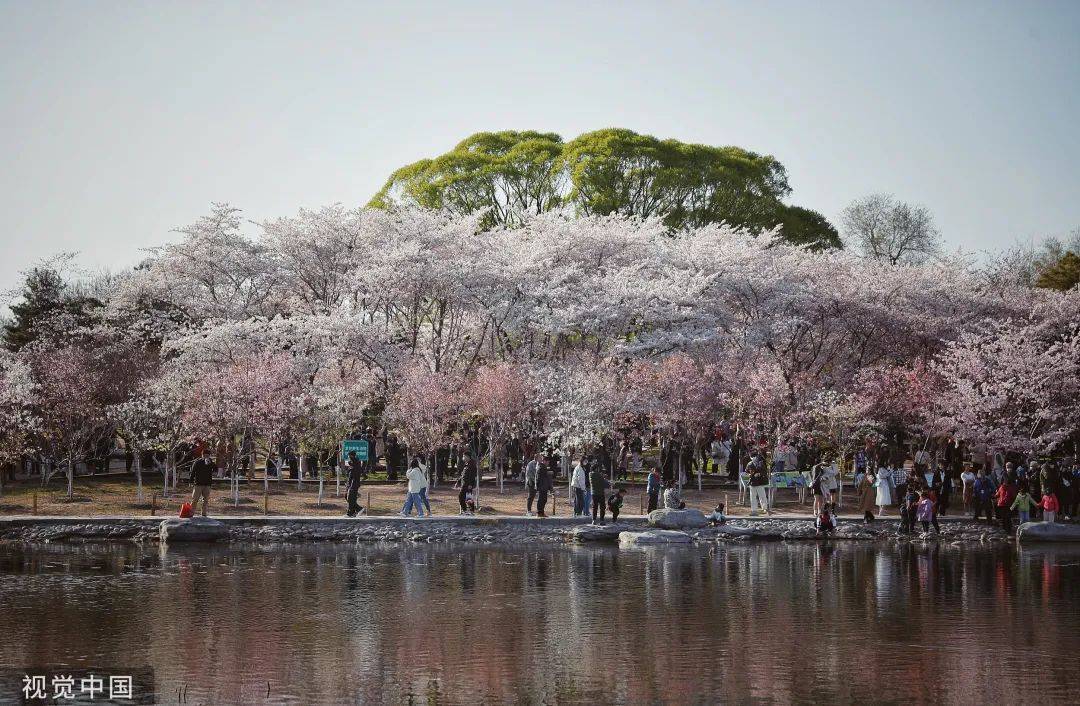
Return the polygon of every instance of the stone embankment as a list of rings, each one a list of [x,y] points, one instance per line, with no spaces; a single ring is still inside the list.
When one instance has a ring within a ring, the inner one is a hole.
[[[818,537],[809,518],[737,518],[721,526],[703,526],[703,514],[692,510],[678,514],[662,511],[651,518],[635,516],[621,519],[617,524],[594,526],[579,518],[563,517],[545,519],[497,516],[415,518],[385,517],[335,518],[317,517],[224,517],[204,528],[197,518],[194,522],[166,520],[164,529],[162,518],[129,518],[117,517],[80,518],[0,517],[0,540],[37,542],[120,541],[148,543],[163,541],[200,541],[209,540],[271,542],[455,542],[481,544],[520,544],[533,542],[626,543],[638,544],[639,540],[621,540],[621,534],[661,530],[685,534],[692,544],[762,541],[850,541],[937,542],[949,544],[971,544],[1012,541],[1013,537],[988,524],[959,519],[941,521],[941,534],[920,532],[898,537],[896,520],[880,521],[867,525],[855,520],[841,520],[836,531],[828,537]]]

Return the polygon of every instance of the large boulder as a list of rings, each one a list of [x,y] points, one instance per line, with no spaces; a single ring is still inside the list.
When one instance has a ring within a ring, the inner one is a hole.
[[[688,544],[692,542],[691,536],[683,532],[659,529],[634,532],[625,531],[619,534],[619,544],[623,547],[632,547],[677,544]]]
[[[1022,543],[1031,542],[1080,542],[1080,525],[1044,522],[1028,522],[1020,525],[1017,531],[1018,541]]]
[[[161,523],[159,531],[160,541],[168,543],[183,542],[211,542],[228,537],[228,530],[224,523],[213,519],[202,517],[195,517],[190,519],[180,518],[167,519]]]
[[[567,534],[568,541],[583,543],[608,542],[614,543],[619,541],[620,533],[624,531],[626,527],[613,524],[611,525],[587,525],[581,525],[576,527]]]
[[[692,509],[677,510],[671,509],[659,509],[651,512],[648,517],[648,524],[653,527],[671,530],[703,528],[708,524],[708,520],[700,510]]]

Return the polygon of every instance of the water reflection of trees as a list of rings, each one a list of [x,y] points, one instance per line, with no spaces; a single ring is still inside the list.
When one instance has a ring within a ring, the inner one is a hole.
[[[523,702],[548,701],[883,700],[1021,701],[1052,687],[1054,698],[1079,699],[1066,656],[1080,647],[1078,606],[1080,555],[1060,553],[929,546],[804,543],[776,545],[732,545],[700,550],[626,552],[613,549],[535,547],[479,550],[424,544],[387,547],[327,545],[203,547],[156,552],[112,545],[56,546],[0,550],[0,626],[6,633],[2,664],[151,664],[163,694],[186,682],[195,699],[221,703],[261,699],[269,682],[275,697],[325,702],[421,700]]]

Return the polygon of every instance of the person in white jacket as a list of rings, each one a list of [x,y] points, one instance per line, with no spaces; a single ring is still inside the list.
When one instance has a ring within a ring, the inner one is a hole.
[[[586,501],[585,497],[587,488],[587,475],[580,458],[574,469],[571,482],[571,486],[574,494],[574,515],[579,516],[586,513]]]
[[[426,497],[426,492],[428,485],[426,475],[419,465],[417,460],[413,459],[406,474],[408,484],[406,501],[400,514],[404,516],[409,516],[414,505],[418,516],[424,517],[424,507],[426,504],[428,516],[432,515],[429,502]]]

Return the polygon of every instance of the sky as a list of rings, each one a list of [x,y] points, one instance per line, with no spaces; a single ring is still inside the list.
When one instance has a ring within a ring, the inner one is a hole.
[[[254,222],[332,203],[363,205],[396,167],[442,153],[473,132],[516,128],[556,132],[566,138],[613,125],[681,141],[742,147],[775,156],[786,166],[793,191],[789,202],[819,210],[836,224],[845,204],[875,191],[929,207],[950,249],[991,251],[1080,228],[1080,1],[944,2],[615,2],[292,2],[0,2],[0,210],[6,220],[0,239],[0,291],[16,287],[20,272],[58,251],[77,251],[83,267],[125,268],[205,213],[211,202],[230,202]]]

